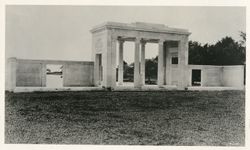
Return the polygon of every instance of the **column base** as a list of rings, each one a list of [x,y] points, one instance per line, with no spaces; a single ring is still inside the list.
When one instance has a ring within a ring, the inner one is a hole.
[[[135,89],[142,89],[142,87],[140,86],[134,86]]]
[[[164,85],[158,85],[159,88],[164,88]]]

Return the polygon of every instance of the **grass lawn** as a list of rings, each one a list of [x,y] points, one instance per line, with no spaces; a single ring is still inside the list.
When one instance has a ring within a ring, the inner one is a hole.
[[[25,93],[6,93],[5,108],[5,143],[22,143],[85,144],[110,144],[115,145],[119,144],[154,145],[198,145],[231,146],[244,146],[245,132],[245,91],[204,91],[200,92],[182,91],[157,92],[153,92],[47,92]]]

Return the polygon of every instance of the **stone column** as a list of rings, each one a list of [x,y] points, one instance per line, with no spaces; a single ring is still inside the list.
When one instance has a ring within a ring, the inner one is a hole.
[[[111,87],[113,90],[116,86],[116,48],[117,38],[113,37],[112,36],[111,45],[111,65],[110,63],[111,67]]]
[[[139,69],[140,65],[139,67],[140,61],[139,63],[140,49],[140,42],[139,38],[136,38],[135,43],[135,48],[134,63],[134,86],[135,88],[139,88],[141,87],[140,84],[140,67]]]
[[[145,41],[141,41],[141,57],[140,70],[141,80],[141,84],[142,86],[145,85],[145,46],[146,42]]]
[[[164,84],[164,61],[163,63],[164,59],[164,54],[163,50],[164,52],[164,48],[163,44],[164,42],[163,40],[159,40],[159,44],[158,57],[158,74],[157,83],[159,87],[163,86]]]
[[[119,59],[118,74],[118,85],[122,85],[123,83],[123,70],[124,72],[123,67],[123,45],[124,41],[123,40],[119,40]]]
[[[165,62],[166,60],[166,83],[167,85],[171,85],[171,58],[169,50],[169,47],[166,43],[165,47],[166,53],[166,57],[165,55],[166,59]]]
[[[102,86],[106,88],[111,90],[115,88],[116,84],[116,38],[112,35],[114,31],[108,30],[106,34],[106,38],[107,40],[103,47],[102,54],[102,59],[103,73],[103,77]]]
[[[179,41],[178,48],[178,59],[179,63],[178,61],[179,76],[178,89],[183,90],[188,86],[189,79],[188,70],[188,37],[186,36],[184,37]]]
[[[99,66],[100,62],[100,55],[102,54],[95,54],[94,70],[94,82],[95,86],[99,86],[100,84],[100,64]]]

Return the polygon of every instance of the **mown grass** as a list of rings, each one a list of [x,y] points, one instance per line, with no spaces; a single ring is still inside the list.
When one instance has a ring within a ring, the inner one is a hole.
[[[209,92],[205,91],[201,92],[181,91],[157,92],[152,92],[48,92],[26,93],[6,93],[5,108],[5,143],[37,143],[41,144],[45,143],[62,144],[94,144],[153,145],[203,145],[226,146],[243,146],[245,137],[244,133],[245,99],[245,95],[244,91],[225,91]]]

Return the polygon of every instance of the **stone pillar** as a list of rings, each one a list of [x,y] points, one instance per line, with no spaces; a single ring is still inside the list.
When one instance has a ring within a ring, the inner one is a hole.
[[[100,55],[102,54],[95,54],[94,70],[94,84],[95,86],[99,86],[100,84],[100,64],[99,66],[100,62]]]
[[[112,31],[110,30],[108,30],[105,36],[106,36],[107,41],[105,43],[103,47],[102,56],[103,75],[103,77],[102,86],[109,89],[114,89],[116,85],[116,41],[115,37],[112,36]]]
[[[159,40],[159,44],[158,57],[158,74],[157,83],[159,87],[163,86],[164,84],[164,61],[163,63],[164,59],[164,48],[163,44],[164,42],[163,40]]]
[[[164,42],[163,45],[163,85],[166,85],[166,56],[167,58],[166,51],[166,42]]]
[[[134,63],[134,86],[135,88],[139,88],[141,87],[140,84],[140,67],[139,69],[140,65],[139,67],[140,63],[139,61],[140,51],[140,42],[139,38],[136,38],[135,43],[135,48]]]
[[[47,64],[43,63],[40,65],[42,66],[41,77],[41,85],[42,87],[46,87],[46,65]]]
[[[122,85],[123,83],[123,70],[124,72],[123,67],[123,45],[124,41],[123,40],[119,40],[119,59],[118,74],[118,85]]]
[[[141,41],[141,57],[140,70],[141,80],[141,84],[142,86],[145,85],[145,46],[146,42],[145,41]]]
[[[111,43],[111,65],[110,63],[111,69],[111,76],[110,74],[111,78],[111,87],[113,90],[116,86],[116,48],[117,38],[113,37],[112,36]]]
[[[10,91],[14,91],[16,87],[16,77],[17,63],[17,59],[13,57],[11,59],[10,57],[7,61],[6,80],[6,89],[4,90]]]
[[[180,90],[184,90],[187,87],[189,82],[188,67],[188,37],[186,36],[184,37],[179,41],[178,48],[178,60],[179,78],[178,87],[176,87]]]
[[[165,59],[166,63],[166,83],[167,85],[171,85],[171,58],[169,50],[169,47],[166,43],[165,48],[166,54],[165,58],[166,56],[166,61]]]

